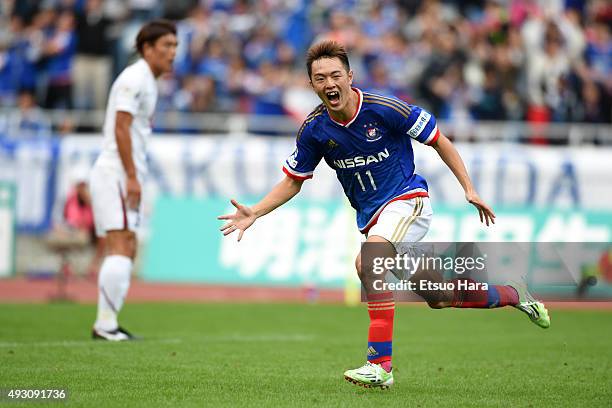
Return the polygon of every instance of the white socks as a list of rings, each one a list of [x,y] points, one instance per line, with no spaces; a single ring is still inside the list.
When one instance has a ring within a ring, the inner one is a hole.
[[[97,318],[93,328],[110,332],[118,328],[117,316],[124,302],[130,283],[130,277],[133,263],[130,258],[122,255],[110,255],[105,257],[100,269],[98,283],[99,288]]]

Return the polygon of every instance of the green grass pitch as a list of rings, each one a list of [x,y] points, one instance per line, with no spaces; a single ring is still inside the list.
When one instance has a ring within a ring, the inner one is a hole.
[[[612,402],[612,313],[608,311],[551,311],[552,327],[548,331],[537,328],[521,313],[509,308],[497,310],[432,310],[419,306],[400,306],[396,312],[394,346],[395,386],[388,391],[363,389],[343,381],[343,370],[364,364],[368,318],[365,306],[258,304],[128,304],[122,313],[122,321],[126,327],[147,338],[139,342],[114,344],[89,340],[89,330],[95,311],[94,305],[55,304],[51,305],[0,305],[0,388],[36,388],[63,387],[69,390],[68,406],[194,406],[323,406],[498,407],[543,407],[610,406]],[[39,403],[10,406],[51,406]]]

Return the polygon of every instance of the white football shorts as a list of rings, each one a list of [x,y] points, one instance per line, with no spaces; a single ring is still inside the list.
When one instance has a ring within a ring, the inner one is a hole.
[[[400,200],[391,202],[384,208],[379,217],[376,224],[368,231],[368,236],[376,235],[384,238],[393,244],[398,254],[402,255],[408,253],[414,244],[424,238],[430,226],[433,214],[429,197],[416,197],[406,200]]]
[[[140,224],[142,211],[142,199],[138,209],[132,209],[128,208],[126,200],[126,180],[125,175],[122,171],[118,171],[114,169],[100,166],[94,166],[91,172],[89,185],[92,203],[96,232],[97,236],[104,237],[107,231],[116,230],[128,230],[136,232]]]

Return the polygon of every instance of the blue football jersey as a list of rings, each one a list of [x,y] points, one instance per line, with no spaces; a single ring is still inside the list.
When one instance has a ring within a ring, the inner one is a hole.
[[[357,214],[357,223],[361,232],[366,233],[376,222],[379,214],[389,202],[419,196],[427,196],[427,184],[424,178],[415,173],[412,140],[427,144],[433,144],[440,135],[435,117],[423,109],[396,99],[365,92],[355,88],[359,98],[358,108],[353,118],[343,124],[331,118],[323,104],[319,105],[306,119],[298,132],[295,151],[285,162],[283,170],[288,176],[300,180],[311,178],[314,170],[322,158],[334,169],[346,195]]]

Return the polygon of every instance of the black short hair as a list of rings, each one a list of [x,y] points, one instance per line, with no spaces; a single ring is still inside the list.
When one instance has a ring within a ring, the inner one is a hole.
[[[176,27],[174,23],[168,20],[156,20],[146,23],[139,31],[136,38],[136,49],[142,56],[144,45],[145,43],[153,44],[161,37],[168,34],[172,34],[176,35]]]
[[[338,42],[331,40],[326,41],[323,41],[311,46],[307,52],[307,58],[306,62],[308,75],[310,79],[312,72],[312,63],[317,60],[323,58],[338,58],[348,73],[350,70],[350,66],[348,56],[345,47]]]

